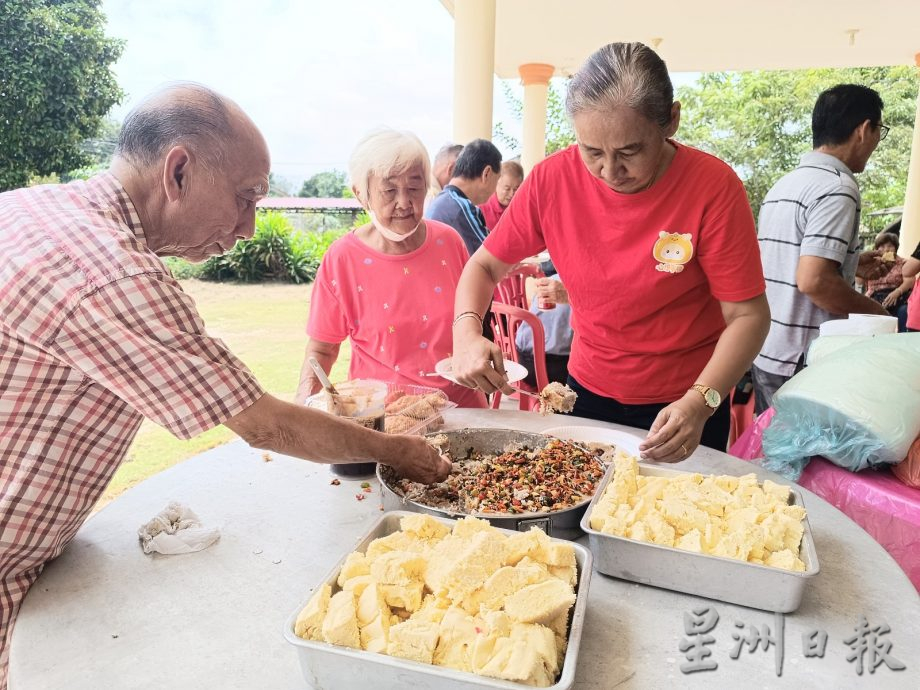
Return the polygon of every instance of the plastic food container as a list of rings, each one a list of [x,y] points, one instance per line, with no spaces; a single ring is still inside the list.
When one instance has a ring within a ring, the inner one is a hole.
[[[295,647],[305,679],[314,690],[342,690],[348,688],[435,690],[465,690],[483,688],[518,690],[529,686],[519,683],[487,677],[443,667],[415,662],[387,655],[332,645],[324,642],[305,640],[295,635],[294,626],[298,615],[309,600],[308,596],[289,617],[283,629],[284,638]],[[575,552],[578,573],[575,604],[571,610],[567,649],[558,680],[549,690],[567,690],[573,687],[585,616],[589,584],[592,571],[592,556],[588,550],[577,544],[571,544]],[[347,550],[333,569],[312,591],[326,582],[332,587],[333,594],[338,591],[337,578],[348,554],[355,550],[364,552],[373,540],[399,531],[401,518],[412,513],[404,511],[386,512],[355,547]],[[455,521],[443,518],[435,518],[452,527]]]
[[[618,578],[768,611],[788,613],[799,608],[807,582],[820,571],[807,514],[803,522],[804,531],[799,556],[806,566],[805,572],[796,572],[724,557],[702,554],[599,532],[590,527],[591,514],[613,477],[615,468],[611,463],[581,522],[581,527],[587,534],[598,572]],[[650,466],[639,463],[639,475],[670,477],[695,473]],[[803,505],[801,495],[793,488],[790,494],[790,504]]]
[[[445,410],[456,408],[457,404],[449,400],[444,392],[437,388],[386,382],[387,390],[385,416],[385,429],[387,433],[411,434],[422,434],[440,429],[444,424],[442,414]],[[327,395],[321,391],[306,399],[305,405],[328,412]],[[399,400],[408,396],[418,398],[410,404],[397,407]],[[430,400],[424,400],[428,396],[433,396],[441,402],[434,406]],[[396,417],[403,418],[396,421]]]

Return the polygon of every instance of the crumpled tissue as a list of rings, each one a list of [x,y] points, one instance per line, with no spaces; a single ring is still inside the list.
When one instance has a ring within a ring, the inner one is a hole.
[[[177,502],[170,502],[165,509],[138,529],[138,534],[143,550],[147,554],[155,552],[168,555],[191,553],[205,549],[218,540],[221,535],[217,527],[203,527],[197,515],[189,507]]]

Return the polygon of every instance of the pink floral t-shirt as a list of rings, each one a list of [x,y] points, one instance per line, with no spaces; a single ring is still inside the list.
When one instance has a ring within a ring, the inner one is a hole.
[[[310,337],[324,342],[339,343],[350,337],[352,345],[352,356],[349,373],[350,378],[367,378],[440,388],[461,407],[485,407],[484,394],[434,376],[423,375],[435,371],[436,362],[451,355],[455,290],[468,255],[460,235],[446,224],[426,218],[427,237],[421,247],[407,254],[384,254],[366,245],[352,232],[333,242],[323,259],[313,287],[307,333]]]

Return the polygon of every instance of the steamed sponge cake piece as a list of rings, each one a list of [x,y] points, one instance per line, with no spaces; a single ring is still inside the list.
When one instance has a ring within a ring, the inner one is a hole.
[[[506,598],[504,608],[509,617],[518,622],[548,624],[559,615],[567,610],[575,603],[576,595],[569,585],[556,578],[552,578],[545,581],[525,587]]]
[[[504,556],[504,536],[492,527],[488,530],[476,531],[471,538],[460,540],[456,536],[446,538],[439,542],[433,551],[425,573],[425,583],[436,596],[445,593],[453,601],[458,603],[481,587],[488,577],[503,564]]]
[[[497,570],[486,580],[481,589],[477,591],[479,604],[481,608],[492,611],[501,609],[507,596],[528,586],[549,579],[550,575],[545,567],[536,563],[523,561],[515,566],[505,566]]]
[[[430,515],[418,513],[403,517],[400,522],[401,530],[420,539],[433,540],[439,540],[446,536],[450,533],[450,528],[446,525],[437,520]]]
[[[379,584],[384,596],[387,604],[394,609],[402,609],[410,613],[416,611],[420,608],[423,596],[424,587],[424,583],[420,581],[414,581],[408,584]]]
[[[519,682],[528,685],[545,687],[552,684],[552,679],[547,672],[542,659],[536,650],[530,648],[525,640],[505,637],[496,639],[490,659],[477,670],[480,674],[501,679]]]
[[[303,639],[312,640],[322,640],[321,626],[327,611],[331,597],[331,586],[327,583],[321,586],[313,595],[298,616],[295,622],[295,634]]]
[[[368,575],[370,571],[368,563],[364,554],[359,552],[351,552],[347,557],[338,576],[337,583],[340,587],[344,587],[347,580],[354,577]]]
[[[389,535],[373,540],[367,549],[365,556],[368,563],[368,568],[375,559],[384,554],[393,551],[413,551],[416,541],[413,536],[402,531],[397,531]]]
[[[390,627],[387,654],[422,663],[431,664],[440,633],[440,626],[436,623],[417,621],[411,619]]]
[[[538,654],[543,662],[548,676],[553,679],[560,669],[557,654],[555,636],[552,630],[545,626],[537,624],[514,623],[510,638],[523,640],[527,646]]]
[[[788,549],[784,549],[770,554],[765,560],[765,564],[770,566],[782,568],[793,571],[804,572],[806,569],[804,562],[796,556],[794,552]]]
[[[351,591],[355,597],[360,597],[366,587],[376,582],[370,575],[362,575],[349,578],[343,585],[342,589],[346,591]]]
[[[360,637],[362,648],[368,651],[378,653],[386,653],[388,645],[388,635],[391,624],[389,616],[380,615],[367,625],[360,626]]]
[[[540,549],[532,556],[533,560],[548,566],[565,567],[576,567],[576,561],[574,548],[568,543],[554,542],[544,535],[545,539],[540,541],[542,541]]]
[[[333,595],[330,601],[327,612],[322,624],[322,639],[331,644],[360,649],[361,645],[356,613],[355,598],[352,592],[343,590]]]
[[[408,585],[422,580],[426,566],[425,559],[414,553],[403,551],[393,551],[382,554],[370,564],[370,574],[378,582],[383,584]]]
[[[483,621],[467,614],[464,610],[457,607],[451,607],[445,612],[440,624],[439,638],[433,657],[433,663],[471,673],[473,649],[477,638],[485,625]]]
[[[777,484],[767,478],[763,483],[762,488],[764,492],[770,496],[777,502],[781,504],[788,504],[790,499],[791,491],[790,487]]]
[[[491,532],[499,535],[498,530],[490,524],[487,520],[476,518],[472,516],[467,516],[455,523],[452,533],[455,537],[463,538],[472,536],[478,532]]]
[[[356,617],[359,625],[363,626],[369,624],[382,614],[389,620],[391,613],[379,584],[375,583],[367,586],[357,600]]]
[[[615,467],[613,480],[608,485],[607,491],[612,493],[616,504],[628,504],[630,498],[636,494],[638,489],[637,483],[638,469],[633,457],[618,449],[613,461]]]
[[[506,538],[505,546],[505,565],[515,565],[522,559],[529,556],[532,557],[549,542],[549,539],[543,531],[533,526],[531,529],[525,532],[519,532]]]

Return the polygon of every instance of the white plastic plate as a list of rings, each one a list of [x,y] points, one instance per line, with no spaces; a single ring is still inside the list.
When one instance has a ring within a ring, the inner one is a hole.
[[[644,438],[624,432],[601,427],[566,425],[543,430],[543,434],[566,440],[581,442],[594,442],[614,445],[635,456],[639,456],[639,444]]]
[[[504,365],[509,383],[514,383],[525,378],[527,374],[527,369],[518,363],[510,360],[504,359]],[[435,368],[435,372],[442,377],[451,381],[457,383],[456,379],[453,377],[450,358],[445,358],[436,363]]]

